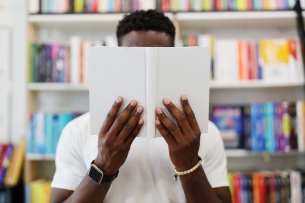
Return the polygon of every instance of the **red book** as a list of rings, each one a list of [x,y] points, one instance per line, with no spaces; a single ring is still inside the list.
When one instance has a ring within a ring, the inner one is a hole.
[[[7,144],[3,144],[1,145],[0,160],[0,173],[2,170],[3,166],[3,162],[6,156],[6,155],[8,148],[9,145]]]
[[[247,59],[248,75],[248,79],[251,80],[253,76],[252,75],[252,64],[251,57],[252,59],[251,52],[251,44],[249,43],[247,43]]]
[[[222,3],[223,5],[223,0],[216,0],[216,5],[215,6],[217,11],[222,11],[223,10],[223,6]]]
[[[258,179],[259,194],[260,203],[264,203],[266,202],[265,199],[266,201],[265,194],[266,196],[265,185],[265,178],[263,174],[259,174],[258,178],[259,180]]]
[[[98,0],[92,0],[92,11],[93,13],[97,13],[98,11]]]
[[[240,174],[234,174],[233,177],[233,202],[236,203],[241,203],[241,178]]]
[[[250,10],[248,11],[253,10],[253,0],[247,0],[246,3],[247,5],[246,6],[247,10]]]
[[[257,66],[257,58],[256,60],[257,54],[257,48],[255,43],[250,43],[251,54],[250,58],[251,64],[251,79],[254,80],[258,79]]]
[[[294,39],[290,39],[289,41],[288,39],[289,47],[289,55],[293,57],[294,60],[297,60],[296,44],[296,40]]]
[[[248,61],[248,49],[247,42],[240,41],[238,42],[239,66],[239,76],[240,80],[249,80],[249,76]]]
[[[196,36],[190,35],[188,41],[188,46],[197,46],[197,41]]]
[[[275,178],[273,173],[272,176],[271,174],[269,181],[270,179],[270,190],[269,188],[270,194],[270,199],[271,201],[269,202],[274,203],[276,203],[275,194]]]

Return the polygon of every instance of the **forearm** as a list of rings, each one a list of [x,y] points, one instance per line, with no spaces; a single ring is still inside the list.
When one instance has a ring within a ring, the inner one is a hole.
[[[98,184],[94,181],[87,175],[83,178],[83,180],[82,181],[76,189],[68,199],[63,202],[66,203],[89,203],[87,202],[94,203],[99,203],[103,202],[106,195],[111,185],[111,181],[110,183],[104,183]]]
[[[186,175],[183,175],[179,176],[181,181],[184,192],[186,197],[187,203],[198,203],[202,202],[211,203],[223,203],[216,195],[208,181],[202,166],[201,165],[198,169],[191,173]]]

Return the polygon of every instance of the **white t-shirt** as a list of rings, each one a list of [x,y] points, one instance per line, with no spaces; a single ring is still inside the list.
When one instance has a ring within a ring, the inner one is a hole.
[[[115,203],[168,203],[173,202],[178,203],[186,202],[184,193],[180,179],[174,181],[174,167],[169,157],[168,147],[163,137],[151,139],[143,138],[135,138],[126,161],[120,169],[118,177],[113,182],[105,198],[104,202]],[[97,157],[97,145],[98,137],[90,134],[90,115],[87,113],[72,121],[64,128],[58,144],[56,156],[56,172],[52,183],[52,187],[70,190],[75,190],[82,180],[86,175],[91,163]],[[227,163],[223,144],[219,130],[213,123],[209,122],[209,130],[207,134],[201,134],[201,140],[199,154],[202,158],[202,164],[206,175],[212,188],[228,186],[227,175]]]

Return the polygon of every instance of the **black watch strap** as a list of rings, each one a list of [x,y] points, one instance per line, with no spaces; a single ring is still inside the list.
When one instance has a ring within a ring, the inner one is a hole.
[[[104,183],[111,182],[116,178],[117,178],[117,177],[119,173],[119,171],[117,171],[117,173],[113,175],[108,175],[108,176],[103,174],[103,173],[100,169],[96,169],[96,167],[98,166],[94,165],[94,159],[91,163],[91,168],[88,174],[92,179],[98,183]],[[94,170],[93,174],[94,173],[100,173],[100,174],[102,178],[101,182],[99,180],[96,176],[97,175],[91,174],[89,173]],[[92,164],[95,166],[94,168],[92,165]]]

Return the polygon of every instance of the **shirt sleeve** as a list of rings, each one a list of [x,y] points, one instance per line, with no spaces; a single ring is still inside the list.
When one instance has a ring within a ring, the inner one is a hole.
[[[85,176],[87,172],[86,166],[82,158],[81,149],[81,144],[79,136],[77,130],[74,125],[72,121],[64,128],[60,137],[57,148],[55,166],[56,164],[56,171],[54,175],[51,187],[69,190],[75,190]]]
[[[200,151],[199,153],[206,156],[203,159],[203,166],[205,173],[212,188],[222,187],[226,186],[230,186],[229,185],[227,177],[227,161],[222,138],[220,132],[214,124],[210,122],[209,127],[209,132],[205,139],[201,139],[201,144]]]

